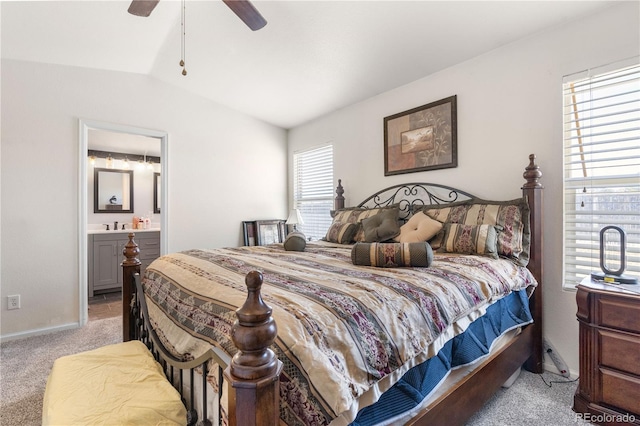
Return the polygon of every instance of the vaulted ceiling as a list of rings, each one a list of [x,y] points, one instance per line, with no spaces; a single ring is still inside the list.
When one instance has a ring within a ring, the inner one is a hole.
[[[281,127],[290,128],[332,111],[416,80],[514,41],[599,11],[617,2],[609,1],[252,1],[268,23],[263,29],[252,33],[220,0],[187,0],[185,18],[185,49],[187,76],[181,75],[181,1],[161,0],[149,18],[140,18],[127,13],[128,1],[83,1],[3,1],[1,13],[1,53],[4,58],[145,74]]]

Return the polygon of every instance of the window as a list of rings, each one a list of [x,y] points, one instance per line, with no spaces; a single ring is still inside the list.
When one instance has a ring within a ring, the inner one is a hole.
[[[297,226],[299,230],[304,233],[306,237],[316,240],[325,237],[332,220],[330,213],[334,205],[333,158],[333,145],[327,145],[321,147],[294,153],[294,207],[300,211],[304,224]]]
[[[564,286],[571,289],[592,272],[600,272],[600,230],[607,225],[617,225],[624,229],[626,236],[626,266],[625,275],[640,277],[640,68],[635,57],[633,66],[606,72],[604,70],[566,77],[563,85],[564,143]],[[619,265],[623,260],[613,259]]]

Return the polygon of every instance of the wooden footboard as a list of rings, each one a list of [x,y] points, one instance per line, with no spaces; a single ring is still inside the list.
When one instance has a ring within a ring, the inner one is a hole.
[[[206,365],[206,360],[211,359],[224,368],[224,378],[228,385],[228,418],[230,426],[274,426],[279,424],[279,380],[282,364],[270,348],[277,335],[277,327],[271,315],[272,309],[263,302],[260,292],[263,281],[262,274],[257,271],[250,272],[246,277],[245,281],[248,291],[247,298],[243,306],[236,311],[237,319],[232,328],[231,337],[238,351],[227,366],[211,351],[190,363],[181,363],[166,350],[153,329],[146,323],[148,315],[139,275],[140,269],[139,252],[134,233],[128,233],[129,240],[123,251],[126,259],[122,262],[123,274],[123,341],[142,340],[157,354],[157,359],[179,368],[191,368],[196,365]],[[206,368],[203,367],[203,388],[206,388]],[[193,400],[188,408],[193,409]],[[191,415],[197,419],[196,412]]]
[[[217,356],[213,349],[208,350],[197,358],[184,360],[178,359],[166,349],[158,335],[151,325],[146,301],[139,274],[134,274],[135,286],[135,295],[132,300],[131,311],[135,319],[133,323],[133,330],[136,339],[144,343],[162,368],[166,377],[173,387],[177,389],[187,410],[186,425],[191,426],[199,425],[204,426],[211,426],[212,422],[208,418],[209,406],[207,394],[209,370],[209,365],[211,361],[219,366],[224,365],[222,359]],[[202,391],[198,396],[202,409],[200,413],[196,408],[196,396],[194,391],[196,381],[195,374],[196,370],[200,371],[200,378]],[[218,366],[217,383],[222,383],[222,370]],[[218,424],[222,424],[222,417],[218,411]],[[220,407],[220,392],[217,396],[218,407]],[[184,396],[188,394],[189,402]],[[129,242],[133,242],[131,236]]]
[[[527,198],[530,210],[531,241],[530,260],[527,267],[539,283],[529,302],[534,323],[525,327],[518,336],[483,363],[483,368],[470,374],[445,393],[442,397],[412,420],[412,424],[462,424],[482,406],[509,377],[524,363],[526,368],[532,372],[541,373],[543,362],[542,330],[543,244],[543,188],[539,181],[542,175],[532,153],[524,173],[523,195]],[[276,324],[271,316],[271,308],[264,303],[260,294],[262,275],[255,271],[248,274],[245,280],[248,292],[245,304],[236,311],[237,320],[233,327],[232,338],[238,350],[224,374],[229,394],[229,425],[255,425],[266,426],[279,424],[279,376],[283,365],[269,348],[277,334]],[[136,320],[130,308],[135,289],[134,275],[140,271],[139,250],[134,240],[134,233],[129,233],[129,240],[123,252],[126,258],[123,264],[123,341],[136,339]],[[339,182],[335,209],[344,207],[344,190]]]
[[[269,348],[277,336],[276,324],[271,315],[272,309],[263,302],[260,292],[263,281],[262,273],[253,270],[246,277],[245,282],[249,291],[244,305],[236,311],[237,319],[232,328],[232,339],[235,345],[239,349],[224,372],[225,377],[230,386],[229,391],[229,425],[266,426],[279,424],[280,413],[279,404],[279,378],[283,363],[277,359],[273,351]]]

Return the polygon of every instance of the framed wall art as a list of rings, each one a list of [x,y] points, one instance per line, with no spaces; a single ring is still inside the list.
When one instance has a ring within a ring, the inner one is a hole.
[[[423,171],[457,167],[457,96],[450,97],[384,118],[384,150],[385,176]]]
[[[285,234],[285,220],[256,220],[256,241],[257,245],[264,245],[284,242]]]

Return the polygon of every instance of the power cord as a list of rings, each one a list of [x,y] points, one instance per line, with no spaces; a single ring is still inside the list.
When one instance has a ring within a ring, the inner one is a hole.
[[[576,379],[568,380],[550,380],[548,383],[545,379],[542,374],[538,374],[542,381],[550,388],[552,387],[552,384],[561,384],[574,383],[578,381],[579,377],[574,378]]]

